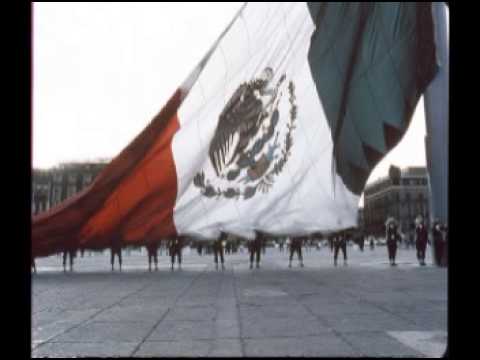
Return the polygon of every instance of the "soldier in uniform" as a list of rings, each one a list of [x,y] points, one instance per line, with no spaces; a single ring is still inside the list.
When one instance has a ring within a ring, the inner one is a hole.
[[[153,259],[155,267],[155,271],[158,271],[158,258],[157,254],[159,246],[159,241],[149,241],[146,245],[148,256],[149,273],[151,271],[151,267],[152,259]]]
[[[112,269],[110,270],[114,271],[114,265],[115,255],[119,256],[118,257],[119,266],[119,270],[122,271],[122,249],[120,241],[115,238],[111,243],[111,249],[110,247],[111,253],[111,265]]]
[[[332,253],[334,250],[335,235],[330,235],[328,238],[329,246]]]
[[[178,264],[178,268],[181,269],[182,253],[183,241],[183,237],[179,236],[174,236],[170,238],[169,247],[169,253],[171,257],[171,270],[173,270],[174,269],[175,257],[177,257]]]
[[[386,237],[388,252],[389,260],[391,266],[396,266],[395,260],[396,256],[397,248],[397,243],[400,239],[398,228],[398,224],[394,218],[389,218],[386,223]]]
[[[220,256],[221,265],[223,270],[225,269],[224,264],[224,248],[223,243],[227,238],[227,234],[223,232],[222,231],[218,239],[213,242],[212,249],[213,247],[215,266],[218,271],[218,257]]]
[[[435,262],[438,266],[441,266],[442,262],[443,255],[444,249],[443,228],[439,220],[435,219],[432,229],[432,237],[434,250]]]
[[[76,256],[76,249],[73,247],[69,247],[63,250],[63,267],[64,273],[66,270],[67,256],[68,254],[69,259],[70,271],[73,271],[74,259]]]
[[[260,254],[262,246],[264,235],[261,233],[257,231],[255,239],[251,241],[248,241],[248,248],[250,255],[250,270],[251,268],[252,270],[253,266],[254,257],[256,257],[256,267],[259,268],[260,258]]]
[[[444,248],[442,262],[442,266],[448,266],[448,225],[446,224],[445,223],[443,227],[444,235],[444,245],[443,250]]]
[[[279,251],[282,252],[284,251],[284,240],[283,238],[279,238],[278,242],[279,246]]]
[[[428,232],[424,223],[423,217],[419,215],[416,221],[417,223],[415,231],[416,233],[416,240],[417,258],[421,266],[425,266],[425,252],[428,240]]]
[[[302,249],[302,244],[306,237],[302,236],[295,236],[297,237],[292,237],[291,241],[290,250],[289,264],[289,268],[291,267],[291,263],[293,258],[294,252],[297,252],[300,265],[302,268],[304,266],[303,262]]]
[[[338,253],[341,248],[343,254],[344,260],[344,266],[348,265],[347,264],[347,247],[346,234],[343,232],[339,232],[333,237],[334,253],[334,265],[337,266],[337,263]]]
[[[364,251],[365,238],[365,234],[362,232],[359,233],[359,239],[358,237],[359,243],[359,247],[362,252]]]
[[[198,255],[202,256],[203,245],[201,241],[197,241],[196,248],[197,246],[197,251]]]

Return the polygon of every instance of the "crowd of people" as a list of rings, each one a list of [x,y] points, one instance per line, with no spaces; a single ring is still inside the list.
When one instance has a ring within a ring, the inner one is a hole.
[[[290,269],[295,253],[300,267],[304,267],[302,249],[305,248],[307,252],[312,248],[320,249],[321,242],[326,240],[333,255],[333,264],[337,267],[339,251],[343,256],[343,265],[347,266],[347,243],[352,240],[363,253],[367,237],[371,251],[376,247],[373,237],[355,229],[350,229],[332,233],[327,236],[319,233],[297,236],[286,236],[280,237],[258,232],[253,240],[244,239],[222,232],[218,238],[210,241],[200,240],[185,236],[177,236],[166,239],[148,241],[145,245],[148,257],[148,269],[152,272],[152,262],[156,272],[158,268],[158,251],[165,247],[171,260],[171,270],[174,270],[175,262],[181,270],[182,258],[182,249],[186,246],[195,247],[199,256],[213,254],[216,269],[225,269],[225,254],[231,254],[243,251],[244,245],[248,250],[250,261],[250,269],[259,268],[262,255],[266,253],[267,244],[274,243],[280,252],[284,252],[286,247],[289,251],[289,260],[288,265]],[[385,224],[385,237],[390,265],[395,267],[398,244],[405,242],[407,249],[414,238],[419,264],[425,267],[425,255],[427,243],[434,247],[434,262],[440,266],[446,266],[448,260],[447,256],[448,230],[446,225],[435,219],[431,231],[431,241],[429,237],[429,232],[422,217],[417,216],[414,232],[407,236],[401,232],[398,222],[392,217],[388,218]],[[110,249],[111,257],[111,270],[115,269],[115,257],[118,258],[119,271],[122,271],[122,245],[117,241],[112,241]],[[78,248],[66,248],[63,252],[63,270],[67,270],[67,258],[69,261],[70,272],[72,271]],[[31,265],[35,273],[36,271],[35,262],[33,258]],[[84,249],[80,249],[83,258]]]

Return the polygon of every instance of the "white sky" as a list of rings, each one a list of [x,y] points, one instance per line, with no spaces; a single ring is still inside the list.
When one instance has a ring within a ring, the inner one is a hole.
[[[33,3],[33,28],[34,63],[33,88],[33,168],[46,168],[68,161],[81,161],[115,157],[146,126],[209,48],[243,3],[178,3]],[[426,129],[422,100],[417,107],[410,128],[401,143],[378,165],[369,178],[369,182],[387,174],[390,163],[399,166],[426,166],[424,140]]]

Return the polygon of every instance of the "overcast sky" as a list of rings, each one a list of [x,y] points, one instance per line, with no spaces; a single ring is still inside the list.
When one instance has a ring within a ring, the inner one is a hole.
[[[34,84],[33,105],[33,168],[49,168],[62,162],[91,160],[114,157],[143,129],[198,62],[243,3],[33,3]],[[426,130],[423,104],[422,100],[417,107],[410,128],[401,143],[378,165],[369,178],[369,182],[387,174],[390,164],[401,166],[426,166],[424,140]]]

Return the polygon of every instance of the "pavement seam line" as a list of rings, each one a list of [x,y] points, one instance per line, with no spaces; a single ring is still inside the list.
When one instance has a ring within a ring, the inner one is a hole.
[[[101,309],[89,317],[77,324],[49,338],[45,341],[39,343],[30,350],[35,350],[44,345],[50,342],[59,336],[64,334],[74,329],[79,327],[95,317],[104,311],[105,311],[117,305],[124,300],[130,296],[131,296],[143,290],[150,285],[153,281],[151,281],[144,286],[137,290],[122,297],[118,301],[113,303],[106,307]]]
[[[176,296],[171,306],[170,305],[164,315],[161,318],[152,328],[146,335],[142,340],[134,349],[130,355],[130,357],[134,357],[135,354],[146,341],[146,340],[155,330],[165,318],[170,311],[171,308],[175,306],[180,298],[189,290],[193,283],[197,281],[201,276],[201,275],[205,273],[207,268],[204,268],[204,270],[195,276],[190,283],[186,285],[184,289]]]
[[[301,296],[291,295],[302,307],[322,324],[328,328],[330,328],[333,334],[335,335],[348,345],[350,346],[352,350],[359,353],[361,357],[366,356],[361,349],[359,349],[355,346],[349,341],[339,332],[332,327],[331,327],[329,323],[327,322],[322,318],[311,311],[311,309],[300,301],[298,300],[302,297]],[[318,285],[315,281],[312,281],[312,279],[307,274],[306,278],[307,278],[312,282]],[[282,290],[286,292],[288,295],[288,293],[282,285],[279,285]],[[274,265],[275,266],[279,267],[275,262]],[[305,272],[301,271],[299,272],[305,274]]]
[[[360,299],[360,301],[366,303],[375,307],[388,314],[405,321],[413,325],[418,325],[412,320],[410,320],[402,317],[375,303],[365,299],[364,297],[357,295],[352,295],[350,291],[346,290],[332,289],[334,291],[338,294],[342,295],[346,295],[351,298],[356,299]],[[310,278],[313,282],[318,284],[314,277],[310,276],[311,275],[305,273],[306,277]],[[339,336],[343,339],[344,339],[342,335],[340,333]],[[394,339],[395,340],[399,343],[402,344],[398,340]],[[384,330],[380,332],[385,334]],[[346,340],[345,341],[350,344],[350,342]],[[315,315],[313,312],[311,314]],[[331,329],[334,331],[336,330]]]
[[[239,301],[238,296],[238,291],[237,280],[235,274],[235,269],[233,265],[232,268],[233,285],[234,289],[235,299],[236,305],[235,303],[237,321],[239,329],[239,333],[240,337],[239,338],[241,347],[241,351],[242,357],[246,357],[246,345],[243,336],[243,328],[241,320],[240,311]]]

